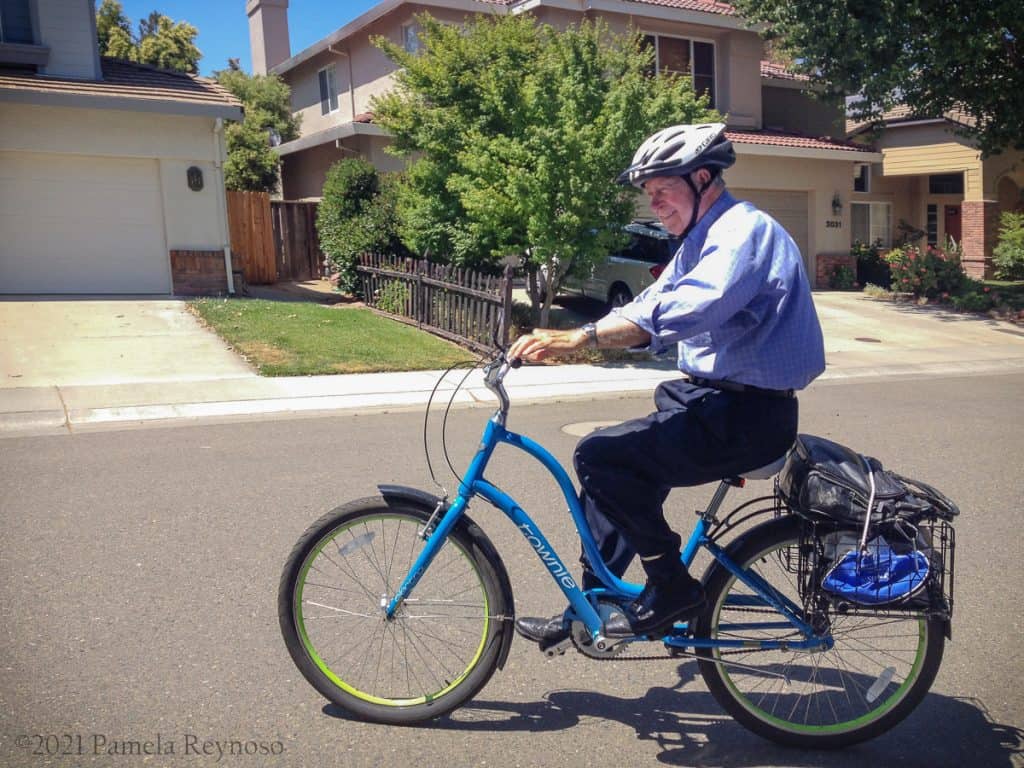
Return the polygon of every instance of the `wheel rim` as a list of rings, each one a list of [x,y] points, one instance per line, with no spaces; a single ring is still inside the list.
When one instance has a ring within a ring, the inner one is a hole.
[[[308,657],[331,682],[350,695],[372,704],[405,707],[432,702],[457,687],[474,670],[484,651],[492,627],[487,591],[467,551],[453,538],[448,539],[414,591],[392,620],[385,620],[380,598],[391,598],[424,544],[417,534],[423,525],[409,516],[380,514],[343,524],[319,541],[304,561],[295,585],[294,618],[301,642]]]
[[[923,618],[897,614],[890,616],[832,616],[831,634],[835,642],[831,649],[819,652],[749,651],[723,654],[720,648],[713,651],[714,658],[755,667],[762,671],[719,665],[720,676],[738,705],[758,719],[779,729],[796,734],[819,735],[841,734],[859,730],[883,718],[905,698],[920,675],[928,646],[928,622]],[[775,639],[801,640],[794,631],[774,628],[758,631],[749,629],[750,613],[728,603],[751,602],[738,599],[751,594],[749,589],[733,577],[714,607],[715,636],[720,638]],[[753,559],[747,566],[799,603],[794,575],[788,573],[780,554],[787,545],[796,550],[796,542],[775,547]],[[729,632],[728,625],[745,621],[749,624],[742,632]]]

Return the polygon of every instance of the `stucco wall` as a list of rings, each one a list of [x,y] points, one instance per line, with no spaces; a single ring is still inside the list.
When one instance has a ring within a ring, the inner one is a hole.
[[[845,122],[842,114],[836,105],[820,101],[794,88],[764,86],[762,90],[763,118],[764,129],[795,132],[811,136],[830,136],[836,138],[845,138]]]
[[[117,111],[7,104],[0,111],[0,149],[31,152],[156,159],[158,163],[168,249],[216,249],[224,246],[223,184],[220,170],[216,164],[220,138],[213,133],[215,122],[212,118],[184,117]],[[204,178],[204,189],[196,193],[187,187],[186,169],[192,165],[201,167]]]

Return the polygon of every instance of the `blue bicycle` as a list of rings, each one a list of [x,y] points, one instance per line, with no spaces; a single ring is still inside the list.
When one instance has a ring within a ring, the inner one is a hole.
[[[751,501],[719,519],[719,511],[730,487],[743,484],[743,478],[724,478],[694,528],[682,556],[688,566],[701,548],[713,557],[703,579],[708,599],[704,612],[690,623],[678,623],[663,637],[606,638],[601,630],[608,615],[640,594],[642,585],[620,580],[605,568],[584,518],[573,482],[557,460],[538,443],[505,428],[510,403],[503,381],[513,366],[502,355],[484,367],[486,385],[498,398],[500,406],[485,428],[480,446],[451,501],[405,486],[379,485],[380,496],[351,502],[323,516],[302,535],[287,561],[279,588],[279,619],[288,650],[303,675],[322,695],[359,718],[387,724],[412,724],[446,714],[471,699],[504,664],[512,641],[515,610],[511,584],[499,553],[467,512],[471,499],[480,498],[504,512],[529,543],[566,597],[572,637],[548,655],[572,648],[593,659],[695,656],[707,685],[719,703],[741,724],[773,741],[812,748],[838,747],[869,739],[893,727],[913,710],[931,686],[940,665],[952,611],[952,530],[942,519],[919,520],[909,536],[933,563],[927,589],[893,605],[863,606],[821,588],[822,580],[862,534],[855,524],[794,514],[778,494]],[[496,446],[518,447],[544,465],[559,484],[590,562],[604,587],[584,592],[535,522],[516,501],[484,477]],[[745,477],[770,479],[784,464],[783,458]]]

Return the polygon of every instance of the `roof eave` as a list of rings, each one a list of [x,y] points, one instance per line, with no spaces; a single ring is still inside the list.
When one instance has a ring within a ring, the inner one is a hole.
[[[243,115],[241,107],[225,104],[186,102],[168,99],[156,99],[124,97],[105,94],[89,94],[44,92],[27,89],[0,88],[0,101],[45,106],[103,109],[185,116],[217,118],[240,121]]]
[[[883,162],[881,152],[840,148],[828,149],[804,147],[793,147],[744,142],[740,139],[733,139],[733,145],[738,156],[743,155],[785,158],[832,160],[841,161],[853,161],[867,163]]]

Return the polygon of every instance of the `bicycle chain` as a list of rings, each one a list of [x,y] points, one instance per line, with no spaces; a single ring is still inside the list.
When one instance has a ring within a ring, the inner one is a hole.
[[[695,652],[682,651],[660,655],[630,656],[616,655],[604,657],[589,656],[576,647],[577,652],[590,660],[603,662],[614,661],[628,661],[632,662],[663,661],[670,659],[688,658],[701,659]],[[778,649],[758,648],[744,648],[730,651],[721,650],[719,655],[723,656],[754,653]],[[756,608],[732,608],[733,612],[765,614],[777,614],[778,612],[772,609]]]

